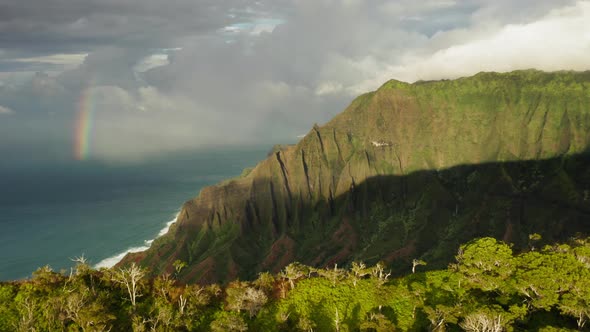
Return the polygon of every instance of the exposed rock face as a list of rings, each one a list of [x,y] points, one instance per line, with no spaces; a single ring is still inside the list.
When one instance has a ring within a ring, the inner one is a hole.
[[[342,113],[322,127],[316,126],[295,146],[279,148],[244,177],[203,189],[198,197],[185,203],[176,224],[146,252],[128,255],[121,264],[134,260],[151,267],[155,273],[173,270],[172,263],[179,258],[189,264],[180,277],[185,281],[213,282],[252,277],[264,270],[276,271],[294,260],[319,267],[358,259],[373,262],[381,260],[407,270],[407,262],[420,257],[434,267],[446,265],[456,251],[458,244],[476,236],[490,235],[525,247],[529,233],[540,233],[547,241],[570,236],[579,231],[590,232],[590,160],[585,153],[590,143],[590,73],[520,71],[506,74],[485,73],[452,81],[418,82],[413,85],[391,80],[376,91],[360,96]]]

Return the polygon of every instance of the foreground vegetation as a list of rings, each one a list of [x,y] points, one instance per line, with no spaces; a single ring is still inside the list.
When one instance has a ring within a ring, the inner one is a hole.
[[[583,330],[590,318],[590,239],[574,239],[568,244],[548,246],[539,250],[533,247],[538,236],[532,236],[530,251],[514,255],[510,247],[491,238],[482,238],[461,246],[454,263],[445,270],[420,272],[425,262],[416,260],[408,270],[412,274],[395,280],[382,264],[370,267],[355,262],[348,268],[316,269],[296,263],[289,265],[279,274],[262,273],[252,282],[234,281],[223,287],[216,285],[180,285],[172,274],[152,279],[145,278],[146,271],[132,264],[129,268],[92,270],[82,257],[69,274],[53,272],[48,266],[37,270],[31,280],[6,283],[0,283],[0,331],[247,331],[359,331],[426,330],[507,331],[524,329],[538,331]],[[184,263],[177,261],[175,275],[183,269]]]

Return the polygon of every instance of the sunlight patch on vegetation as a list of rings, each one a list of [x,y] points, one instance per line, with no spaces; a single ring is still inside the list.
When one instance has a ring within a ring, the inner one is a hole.
[[[135,265],[127,268],[94,270],[82,259],[68,274],[54,272],[47,266],[35,271],[30,280],[0,283],[0,331],[46,330],[57,331],[90,331],[110,329],[132,331],[403,331],[447,330],[488,331],[536,330],[543,331],[584,329],[590,318],[590,239],[573,239],[567,244],[556,244],[514,255],[510,246],[491,238],[481,238],[461,246],[454,263],[444,270],[420,272],[420,267],[427,262],[416,260],[412,266],[414,273],[404,277],[391,278],[391,272],[381,264],[370,267],[357,261],[348,268],[330,267],[322,270],[293,262],[277,275],[264,272],[254,281],[234,281],[222,287],[218,285],[182,285],[170,274],[148,279],[145,270]],[[532,243],[539,240],[538,233],[530,236]]]

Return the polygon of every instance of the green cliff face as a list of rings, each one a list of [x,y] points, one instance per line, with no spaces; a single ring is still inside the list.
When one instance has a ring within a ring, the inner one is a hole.
[[[179,259],[189,264],[179,275],[185,281],[213,282],[254,277],[259,271],[276,271],[293,261],[319,266],[362,260],[372,263],[381,260],[398,268],[399,274],[409,271],[408,262],[415,258],[426,260],[430,267],[446,266],[461,243],[477,236],[491,236],[515,243],[517,248],[528,245],[528,234],[539,233],[548,241],[566,238],[577,232],[590,232],[590,158],[585,154],[590,144],[590,73],[520,71],[506,74],[486,73],[451,81],[418,82],[411,84],[391,80],[376,91],[357,97],[346,110],[322,127],[316,126],[295,146],[282,146],[242,177],[203,189],[198,197],[185,203],[177,221],[168,234],[156,240],[148,251],[127,256],[121,264],[136,261],[158,273],[173,271],[173,262]]]

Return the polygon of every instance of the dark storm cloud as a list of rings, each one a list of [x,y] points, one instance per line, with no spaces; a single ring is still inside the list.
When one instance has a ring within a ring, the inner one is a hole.
[[[160,47],[176,46],[181,37],[210,32],[226,25],[237,19],[248,19],[263,14],[280,6],[281,1],[269,1],[273,4],[236,0],[176,0],[172,1],[150,0],[55,0],[23,1],[1,0],[0,5],[0,47],[4,49],[15,50],[26,56],[41,54],[88,52],[102,46],[110,46],[131,48]]]

